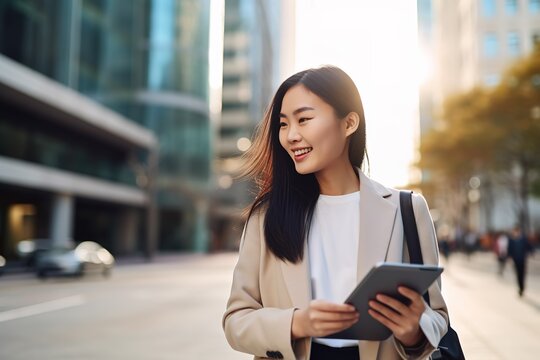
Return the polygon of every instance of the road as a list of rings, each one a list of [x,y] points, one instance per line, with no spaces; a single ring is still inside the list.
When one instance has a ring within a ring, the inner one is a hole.
[[[80,279],[50,279],[44,282],[27,276],[7,276],[0,280],[0,359],[8,360],[23,359],[223,359],[246,359],[250,356],[242,356],[229,348],[221,329],[221,318],[229,292],[234,255],[202,256],[160,256],[155,263],[118,266],[109,280],[98,276]]]
[[[0,278],[0,359],[202,359],[248,359],[252,357],[231,350],[225,340],[221,327],[221,318],[229,292],[232,272],[236,259],[236,254],[219,254],[215,255],[159,255],[154,262],[123,264],[116,267],[112,277],[107,279],[96,276],[79,279],[64,278],[41,281],[29,275],[11,275]],[[508,266],[503,277],[496,276],[494,257],[490,254],[476,254],[468,261],[463,255],[455,254],[445,266],[443,290],[451,312],[453,326],[459,333],[468,359],[510,359],[535,358],[540,349],[540,259],[534,259],[531,263],[525,298],[518,298],[514,283],[512,268]]]

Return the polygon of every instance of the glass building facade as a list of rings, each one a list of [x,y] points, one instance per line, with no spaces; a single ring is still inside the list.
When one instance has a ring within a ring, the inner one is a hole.
[[[202,215],[204,224],[204,206],[196,205],[206,201],[212,180],[211,160],[213,156],[211,124],[209,110],[209,72],[210,0],[134,0],[130,1],[102,0],[4,0],[0,2],[0,54],[5,56],[54,80],[97,102],[154,133],[159,143],[158,176],[155,184],[160,227],[159,244],[160,249],[204,249],[206,240],[196,220]],[[7,104],[0,109],[0,155],[11,157],[130,185],[137,185],[137,164],[144,164],[148,155],[143,152],[125,153],[103,145],[97,148],[89,141],[61,127],[38,126],[35,121],[25,121],[25,109]]]
[[[249,148],[252,134],[256,126],[261,120],[273,94],[275,84],[273,84],[274,74],[279,64],[279,45],[271,38],[279,29],[278,15],[282,4],[278,1],[225,0],[224,25],[222,114],[220,121],[219,138],[216,154],[218,190],[215,197],[216,205],[213,209],[212,219],[214,224],[215,248],[236,248],[240,239],[243,220],[240,215],[243,208],[253,201],[255,185],[247,181],[239,181],[235,177],[240,166],[239,156]]]
[[[36,120],[34,115],[6,102],[0,102],[0,155],[12,158],[39,164],[49,167],[95,177],[105,180],[131,185],[136,185],[136,174],[126,160],[126,155],[123,150],[104,144],[96,148],[92,139],[53,123],[44,123]]]

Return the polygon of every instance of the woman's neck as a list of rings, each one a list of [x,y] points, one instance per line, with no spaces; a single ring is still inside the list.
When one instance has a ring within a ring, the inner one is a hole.
[[[320,193],[324,195],[343,195],[359,191],[360,185],[360,181],[355,168],[354,169],[348,161],[346,164],[337,164],[330,169],[321,170],[315,174],[315,175],[319,184]]]

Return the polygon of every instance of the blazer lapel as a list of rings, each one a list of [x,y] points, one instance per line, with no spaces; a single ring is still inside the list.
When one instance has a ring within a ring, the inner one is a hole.
[[[360,221],[358,253],[358,260],[357,279],[359,282],[377,262],[385,260],[393,229],[397,208],[398,207],[385,198],[391,196],[391,192],[382,186],[374,183],[360,171]]]

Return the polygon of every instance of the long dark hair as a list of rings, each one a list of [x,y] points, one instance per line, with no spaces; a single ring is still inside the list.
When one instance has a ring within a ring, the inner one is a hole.
[[[349,158],[353,166],[361,167],[366,153],[366,134],[363,107],[358,90],[351,78],[342,70],[333,66],[325,66],[298,72],[284,81],[278,89],[255,134],[253,145],[245,155],[247,161],[243,176],[253,178],[258,188],[257,197],[249,209],[249,216],[257,209],[265,209],[264,232],[267,246],[277,258],[295,263],[303,258],[304,243],[309,230],[314,210],[319,194],[319,186],[314,174],[299,174],[295,169],[293,161],[279,142],[280,116],[283,98],[291,87],[301,84],[328,104],[332,106],[338,118],[343,118],[352,112],[358,113],[360,119],[359,128],[350,136],[349,151]]]

